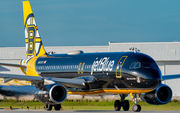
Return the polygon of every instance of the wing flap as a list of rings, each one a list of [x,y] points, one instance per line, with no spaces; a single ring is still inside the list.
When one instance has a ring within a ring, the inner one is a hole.
[[[1,73],[0,76],[0,78],[4,78],[7,79],[8,78],[21,80],[32,81],[42,81],[42,78],[41,77],[29,76],[20,75],[12,74],[5,74]]]

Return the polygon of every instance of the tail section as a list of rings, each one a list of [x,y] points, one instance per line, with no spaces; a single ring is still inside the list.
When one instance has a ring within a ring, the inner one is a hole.
[[[26,51],[26,56],[27,58],[36,56],[40,56],[46,54],[46,52],[43,46],[41,38],[39,34],[37,25],[36,24],[33,12],[29,1],[23,1],[23,6],[24,22],[25,35]]]

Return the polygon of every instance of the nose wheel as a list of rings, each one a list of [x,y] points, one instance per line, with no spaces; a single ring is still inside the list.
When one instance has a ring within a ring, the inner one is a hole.
[[[135,112],[140,112],[141,110],[141,106],[137,104],[135,104],[132,106],[132,110]]]
[[[132,107],[132,110],[135,112],[140,112],[141,110],[141,106],[137,104],[138,102],[137,98],[137,94],[134,94],[133,96],[135,103]]]

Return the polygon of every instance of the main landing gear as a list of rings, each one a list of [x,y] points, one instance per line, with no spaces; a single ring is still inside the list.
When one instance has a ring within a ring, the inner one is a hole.
[[[114,104],[114,107],[115,111],[120,111],[121,107],[122,107],[124,111],[128,111],[129,109],[129,101],[128,100],[124,100],[126,96],[127,95],[121,94],[120,95],[121,99],[121,103],[120,100],[116,100]]]
[[[55,107],[53,108],[57,111],[59,111],[61,108],[61,104],[52,105],[50,104],[46,104],[46,109],[47,111],[51,111],[53,106]]]
[[[124,100],[127,95],[123,94],[120,94],[121,100],[120,102],[120,100],[116,100],[114,104],[114,107],[115,111],[120,111],[121,107],[122,107],[124,111],[128,111],[129,109],[129,101],[128,100]],[[140,112],[141,110],[141,106],[137,104],[138,102],[137,98],[137,94],[134,94],[133,98],[134,98],[135,103],[132,107],[132,110],[135,112]]]

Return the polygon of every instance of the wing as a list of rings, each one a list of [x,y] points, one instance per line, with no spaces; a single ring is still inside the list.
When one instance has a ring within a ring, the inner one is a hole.
[[[165,80],[176,79],[180,78],[180,74],[175,74],[177,75],[163,75],[162,78],[163,82]]]
[[[55,78],[51,77],[53,78],[48,77],[44,77],[28,76],[19,75],[11,74],[0,74],[0,78],[4,78],[3,83],[4,81],[4,83],[9,81],[13,79],[23,80],[35,82],[37,83],[38,82],[42,82],[46,80],[47,81],[51,81],[51,83],[56,82],[61,84],[67,87],[80,88],[84,88],[85,86],[85,80],[83,79],[75,79],[59,78]]]

